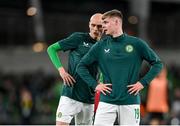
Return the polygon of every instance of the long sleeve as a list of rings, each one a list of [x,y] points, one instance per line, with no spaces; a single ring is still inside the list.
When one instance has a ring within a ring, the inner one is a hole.
[[[57,42],[53,44],[48,47],[47,51],[50,58],[53,64],[57,69],[63,66],[62,65],[62,64],[59,57],[58,56],[58,51],[62,50],[61,49],[61,48],[58,42]]]
[[[154,51],[144,42],[143,41],[140,45],[141,55],[142,53],[142,58],[148,62],[151,66],[150,70],[147,73],[140,81],[144,86],[148,85],[154,78],[154,77],[158,75],[158,73],[162,70],[163,66],[163,65],[160,59]]]
[[[93,78],[91,74],[90,74],[88,70],[88,66],[93,63],[97,62],[98,56],[98,50],[97,52],[98,48],[98,44],[96,43],[89,51],[81,60],[77,68],[77,72],[80,76],[88,85],[88,86],[93,88],[94,90],[95,88],[96,87],[98,82],[94,79],[96,78]]]

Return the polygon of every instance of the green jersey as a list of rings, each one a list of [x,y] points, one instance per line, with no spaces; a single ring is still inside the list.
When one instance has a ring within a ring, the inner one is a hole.
[[[127,86],[131,84],[135,84],[139,80],[144,86],[149,84],[152,79],[159,73],[162,68],[162,64],[159,58],[153,50],[142,40],[138,38],[124,34],[120,36],[115,38],[108,36],[103,39],[99,42],[94,45],[90,50],[82,59],[78,67],[77,71],[78,73],[84,81],[88,82],[88,85],[94,89],[97,85],[97,81],[88,73],[88,69],[89,65],[95,62],[97,62],[103,75],[103,82],[112,84],[112,92],[109,94],[105,95],[101,94],[100,101],[101,101],[113,104],[120,105],[139,104],[140,102],[140,98],[139,94],[135,96],[134,94],[130,94],[129,95]],[[141,67],[143,60],[145,60],[151,65],[151,69],[148,72],[143,78],[139,78],[139,75]]]
[[[72,87],[65,85],[64,85],[63,89],[62,96],[66,96],[75,100],[85,103],[90,103],[90,104],[94,103],[94,92],[92,88],[88,87],[88,86],[79,76],[76,71],[77,66],[79,63],[82,57],[88,52],[91,47],[96,41],[97,40],[92,39],[88,33],[75,33],[73,34],[67,38],[60,41],[58,41],[58,42],[60,46],[63,51],[71,51],[69,52],[68,67],[68,72],[76,81],[76,83]],[[96,80],[97,72],[98,71],[96,63],[92,64],[91,65],[88,69],[89,69],[89,72],[94,79]]]

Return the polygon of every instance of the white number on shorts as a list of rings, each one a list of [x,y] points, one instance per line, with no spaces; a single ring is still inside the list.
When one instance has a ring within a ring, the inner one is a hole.
[[[135,111],[135,119],[139,119],[140,117],[140,112],[139,108],[134,109]]]

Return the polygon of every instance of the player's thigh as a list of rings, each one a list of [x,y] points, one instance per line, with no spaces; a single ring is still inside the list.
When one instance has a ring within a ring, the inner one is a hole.
[[[99,104],[96,112],[94,125],[99,126],[105,126],[103,125],[112,126],[114,124],[117,114],[117,107],[119,106],[115,105],[114,105],[102,102],[99,102]]]
[[[92,125],[93,121],[94,109],[94,104],[89,104],[83,103],[83,106],[81,112],[76,115],[75,118],[75,124],[78,125]]]
[[[83,105],[78,102],[65,96],[61,96],[57,110],[56,115],[56,120],[57,122],[61,122],[70,123],[73,117],[74,116],[81,111],[82,106]]]
[[[139,125],[140,121],[140,105],[136,104],[137,105],[120,105],[119,108],[119,113],[118,111],[119,115],[119,121],[120,125]]]

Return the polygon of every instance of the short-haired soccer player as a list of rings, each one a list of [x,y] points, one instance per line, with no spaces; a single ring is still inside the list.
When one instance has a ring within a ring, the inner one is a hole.
[[[148,46],[146,42],[139,38],[128,35],[124,33],[122,27],[123,21],[123,17],[121,11],[116,10],[112,10],[103,14],[102,20],[103,31],[107,36],[94,45],[89,51],[82,59],[78,66],[77,71],[83,80],[87,82],[88,85],[96,90],[101,92],[100,100],[98,108],[96,113],[94,125],[103,125],[112,126],[114,123],[117,116],[120,125],[139,125],[140,119],[140,100],[139,91],[149,84],[152,79],[161,71],[163,65],[162,65],[161,61],[155,52]],[[88,69],[89,65],[97,62],[103,75],[103,83],[100,83],[97,81],[89,74]],[[144,77],[140,78],[139,77],[140,70],[143,60],[145,60],[151,65],[151,69],[148,71]]]

